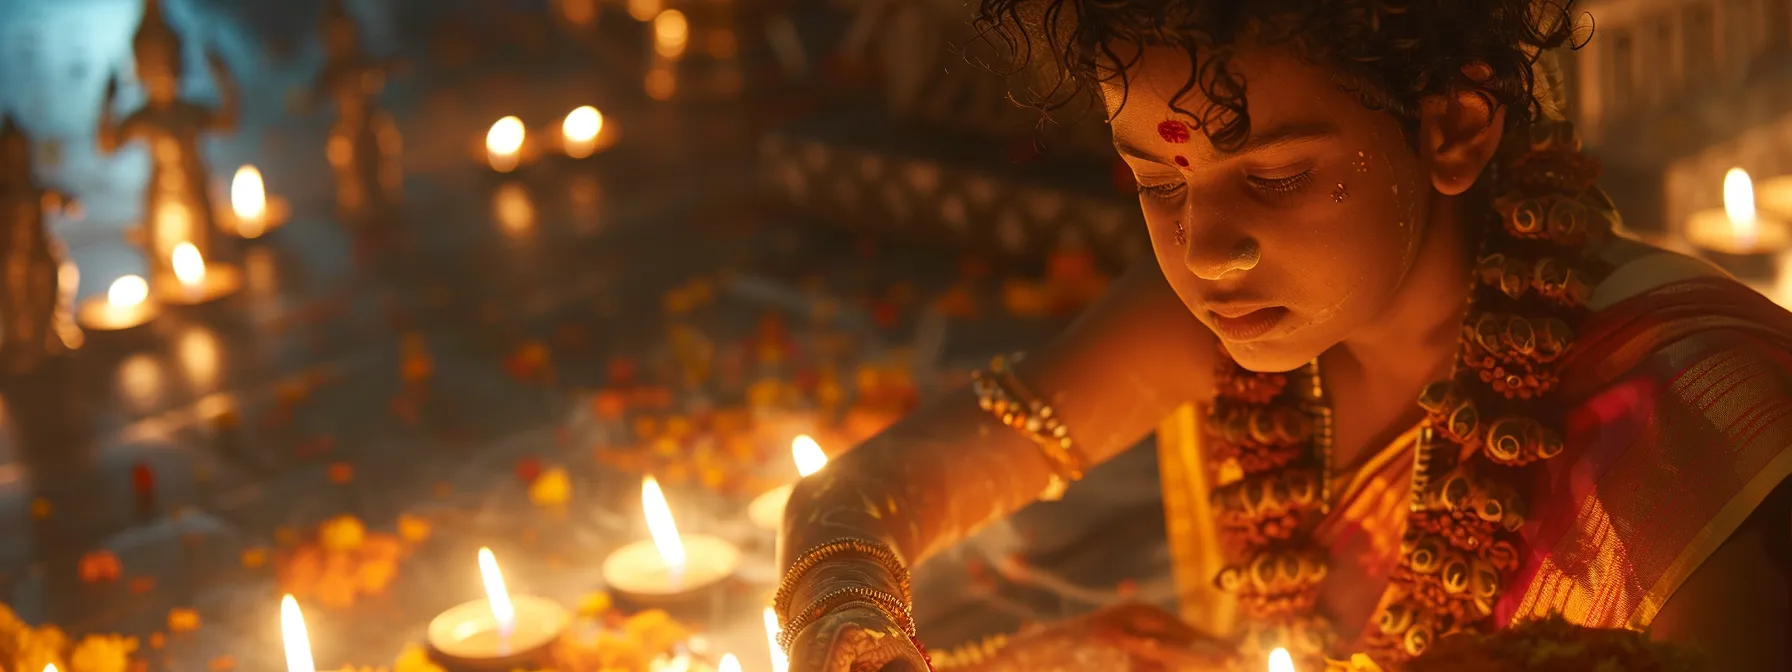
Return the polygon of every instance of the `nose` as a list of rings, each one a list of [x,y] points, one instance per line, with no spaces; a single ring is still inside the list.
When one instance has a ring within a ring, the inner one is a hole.
[[[1190,217],[1184,222],[1186,242],[1184,257],[1185,264],[1192,273],[1203,280],[1214,281],[1234,273],[1241,273],[1255,268],[1261,260],[1261,249],[1257,240],[1223,221],[1203,221],[1196,217]]]

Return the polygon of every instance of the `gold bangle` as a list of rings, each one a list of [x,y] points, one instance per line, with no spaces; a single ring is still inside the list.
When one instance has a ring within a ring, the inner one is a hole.
[[[989,370],[976,372],[973,376],[973,387],[982,408],[1035,444],[1053,472],[1053,480],[1043,497],[1047,499],[1056,499],[1070,482],[1080,480],[1084,473],[1086,461],[1069,435],[1068,427],[1063,424],[1052,407],[1035,396],[1014,373],[1005,358],[998,357],[993,360]]]
[[[788,652],[798,632],[838,608],[850,604],[864,604],[874,608],[892,621],[908,635],[914,637],[916,633],[911,611],[905,600],[883,591],[859,586],[848,586],[833,591],[814,600],[785,625],[781,627],[777,637],[779,647]]]
[[[835,540],[810,549],[801,555],[786,571],[773,601],[774,613],[784,620],[789,621],[790,600],[794,599],[794,590],[808,572],[824,561],[837,555],[850,553],[865,556],[877,562],[893,575],[899,595],[905,600],[911,599],[911,574],[898,555],[885,544],[863,539],[850,537]]]

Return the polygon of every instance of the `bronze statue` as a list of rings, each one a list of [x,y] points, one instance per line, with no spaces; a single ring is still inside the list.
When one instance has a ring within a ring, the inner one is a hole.
[[[326,100],[334,104],[338,119],[331,131],[327,147],[327,156],[336,174],[339,208],[346,218],[359,219],[385,212],[387,207],[394,205],[402,177],[399,159],[401,138],[389,114],[378,108],[376,99],[387,79],[399,66],[395,63],[370,59],[362,49],[357,26],[339,0],[328,0],[321,28],[327,60],[305,102],[307,107]]]
[[[101,153],[112,154],[124,143],[141,141],[148,145],[152,168],[150,180],[146,186],[141,243],[149,254],[152,282],[167,283],[173,276],[172,258],[176,246],[190,242],[207,262],[215,258],[217,233],[208,172],[198,143],[201,133],[234,130],[237,120],[239,98],[236,83],[218,54],[208,53],[208,67],[222,97],[218,108],[207,108],[179,98],[179,82],[182,74],[181,39],[165,22],[158,0],[146,0],[143,18],[133,39],[136,75],[147,94],[146,105],[119,121],[113,115],[117,87],[116,76],[108,82],[96,143]]]
[[[66,287],[60,270],[66,253],[50,233],[45,222],[45,212],[74,209],[73,200],[59,192],[39,187],[32,178],[31,142],[9,115],[0,120],[0,214],[0,273],[0,373],[26,373],[48,357],[63,354],[80,345],[81,334],[72,322],[67,303],[74,287]]]

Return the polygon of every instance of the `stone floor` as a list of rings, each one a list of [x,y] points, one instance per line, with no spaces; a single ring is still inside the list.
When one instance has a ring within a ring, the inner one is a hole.
[[[636,476],[600,466],[592,449],[632,442],[621,425],[590,413],[612,360],[636,361],[647,380],[671,380],[679,369],[666,337],[673,323],[695,328],[718,346],[718,360],[740,353],[768,313],[792,324],[792,358],[676,393],[673,412],[742,405],[744,379],[793,379],[815,365],[905,362],[926,397],[990,353],[1031,345],[1052,333],[1059,321],[1001,316],[951,320],[914,309],[880,320],[870,303],[900,284],[927,298],[958,280],[957,253],[850,241],[762,208],[751,189],[749,149],[776,105],[649,103],[634,91],[638,76],[549,41],[458,71],[431,69],[417,3],[359,3],[376,48],[416,57],[418,65],[385,96],[406,138],[405,212],[371,231],[333,222],[330,180],[320,146],[327,119],[290,116],[281,100],[310,76],[318,57],[287,26],[313,26],[311,4],[167,1],[175,26],[216,46],[245,84],[245,128],[207,145],[215,180],[252,161],[296,214],[288,227],[229,253],[249,279],[242,294],[203,309],[176,311],[138,334],[94,334],[75,356],[0,386],[0,600],[31,622],[56,623],[74,632],[164,632],[170,608],[195,608],[206,624],[149,654],[153,670],[195,670],[228,655],[244,670],[278,669],[277,583],[269,569],[244,567],[242,549],[277,546],[282,533],[348,513],[386,530],[401,513],[430,521],[435,534],[405,559],[388,593],[345,609],[310,608],[311,634],[320,664],[384,664],[442,608],[478,596],[472,548],[492,546],[516,589],[570,601],[603,586],[596,565],[613,547],[643,537]],[[1161,510],[1151,494],[1155,468],[1148,447],[1101,469],[1064,502],[1038,506],[924,568],[918,592],[925,636],[943,646],[1112,600],[1117,582],[1136,579],[1141,598],[1162,598]],[[113,277],[143,269],[121,232],[135,218],[145,167],[138,149],[107,159],[94,155],[90,131],[106,72],[124,67],[137,4],[130,0],[0,2],[0,99],[41,142],[39,179],[81,197],[86,216],[54,223],[82,272],[82,297],[100,296]],[[598,104],[625,133],[621,146],[581,166],[547,166],[501,181],[465,157],[491,120],[512,112],[539,126],[580,103]],[[739,590],[701,619],[754,670],[767,669],[756,616],[771,576],[768,541],[739,520],[742,498],[671,484],[667,494],[686,529],[724,535],[749,549]],[[525,459],[567,468],[574,485],[568,513],[554,517],[533,507],[514,472]],[[410,335],[425,343],[435,369],[423,395],[403,385],[401,340]],[[718,287],[714,302],[674,317],[663,309],[667,293],[696,279]],[[125,571],[121,581],[84,583],[77,573],[79,558],[98,549],[117,554]],[[977,570],[1016,553],[1050,571],[1025,587]],[[548,349],[551,375],[520,378],[506,360],[531,343]],[[154,473],[153,498],[133,495],[133,472]],[[188,94],[209,99],[212,87],[193,77]],[[353,467],[352,481],[332,477],[333,464]],[[787,467],[769,463],[760,475],[780,476]],[[816,320],[816,305],[840,307]]]

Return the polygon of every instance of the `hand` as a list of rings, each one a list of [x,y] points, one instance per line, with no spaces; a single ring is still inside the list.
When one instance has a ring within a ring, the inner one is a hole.
[[[1076,672],[1141,670],[1187,672],[1227,669],[1233,650],[1225,643],[1205,637],[1170,614],[1151,606],[1133,604],[1110,607],[1076,618],[1053,623],[1010,637],[999,649],[980,655],[965,656],[958,650],[942,651],[935,660],[951,666],[954,672]]]
[[[861,603],[848,603],[804,628],[798,633],[790,648],[790,672],[928,672],[929,665],[906,633],[894,621],[879,610]]]

